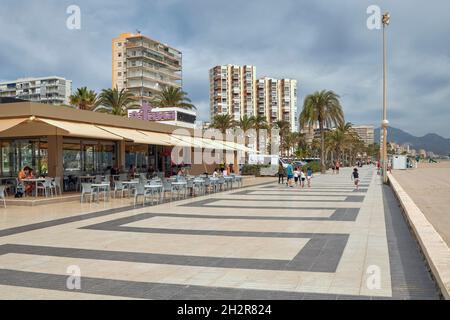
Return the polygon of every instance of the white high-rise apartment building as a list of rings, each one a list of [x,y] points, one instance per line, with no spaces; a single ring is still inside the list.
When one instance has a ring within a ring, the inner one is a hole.
[[[257,110],[258,115],[265,116],[268,123],[271,124],[277,121],[283,120],[290,123],[292,132],[298,132],[297,105],[297,81],[290,79],[275,79],[266,77],[256,80]]]
[[[352,127],[358,135],[359,136],[361,140],[363,140],[366,146],[374,143],[374,126],[372,125],[360,125],[358,126],[352,126]]]
[[[145,101],[149,101],[156,94],[169,86],[181,88],[182,72],[182,53],[176,49],[145,36],[139,33],[121,33],[119,37],[112,40],[112,88],[116,87],[120,90],[124,88],[135,95],[138,100]]]
[[[209,73],[210,85],[210,112],[211,120],[215,115],[224,114],[228,114],[233,115],[234,119],[238,120],[245,115],[250,117],[256,114],[255,83],[256,67],[247,65],[243,66],[228,65],[218,66],[211,69]]]
[[[283,120],[288,121],[291,125],[291,131],[298,131],[297,106],[297,81],[289,79],[278,79],[268,78],[256,79],[256,67],[248,65],[241,66],[233,65],[214,66],[209,72],[210,86],[210,115],[211,121],[217,114],[229,114],[233,116],[235,120],[240,120],[244,115],[251,116],[261,115],[266,117],[267,122],[271,124],[276,121]]]
[[[53,76],[47,77],[31,78],[21,78],[12,81],[0,82],[0,97],[7,97],[21,99],[35,102],[59,105],[62,104],[69,104],[69,98],[72,92],[72,81],[61,77]]]

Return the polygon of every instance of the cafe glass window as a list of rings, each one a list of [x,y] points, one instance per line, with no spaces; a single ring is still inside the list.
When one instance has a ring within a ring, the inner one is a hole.
[[[100,172],[106,172],[110,170],[115,164],[116,144],[112,142],[101,142],[98,147],[97,158],[97,170]]]
[[[96,174],[106,174],[115,165],[116,157],[116,143],[108,141],[78,140],[76,139],[65,139],[63,146],[63,162],[65,174],[77,173]]]
[[[64,173],[67,174],[73,173],[77,173],[81,172],[81,146],[80,141],[74,141],[66,140],[63,145],[63,163]]]
[[[125,163],[127,171],[131,165],[135,166],[136,170],[139,172],[145,172],[148,170],[149,162],[149,145],[145,145],[127,144],[125,151]]]
[[[48,146],[46,138],[34,138],[32,139],[17,139],[0,141],[0,157],[2,161],[1,168],[0,166],[2,176],[17,176],[20,170],[27,166],[31,167],[35,175],[48,175]]]
[[[11,176],[14,171],[13,162],[13,155],[11,146],[11,142],[7,141],[3,141],[5,142],[1,142],[1,151],[0,149],[1,155],[1,175],[4,176]]]

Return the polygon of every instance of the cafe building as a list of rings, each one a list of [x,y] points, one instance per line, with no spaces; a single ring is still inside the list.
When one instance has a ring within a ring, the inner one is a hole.
[[[199,138],[192,139],[193,130],[185,127],[181,128],[186,134],[173,134],[180,127],[168,124],[89,111],[79,110],[73,108],[28,102],[19,102],[15,103],[0,103],[0,156],[1,160],[0,179],[15,178],[20,170],[26,166],[32,167],[36,176],[63,177],[64,191],[75,191],[79,186],[78,176],[86,175],[107,174],[113,168],[119,168],[121,172],[127,172],[132,165],[139,173],[156,172],[164,176],[174,175],[174,166],[171,156],[173,146],[181,146],[191,152],[196,148],[205,148],[231,151],[235,153],[249,151],[246,147],[238,143]],[[193,175],[213,171],[216,164],[210,165],[184,163],[189,169],[189,173]]]

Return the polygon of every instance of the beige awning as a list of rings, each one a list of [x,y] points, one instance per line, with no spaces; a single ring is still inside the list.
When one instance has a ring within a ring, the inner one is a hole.
[[[3,131],[7,130],[27,120],[27,118],[19,118],[15,119],[1,119],[0,122],[0,132]]]
[[[91,138],[95,138],[109,140],[124,140],[121,136],[114,134],[110,132],[97,127],[95,125],[84,123],[78,123],[59,120],[55,120],[40,118],[36,120],[38,120],[46,123],[50,125],[61,129],[67,132],[67,135],[71,136]]]
[[[212,148],[220,150],[231,150],[235,151],[236,149],[230,146],[223,143],[223,141],[219,140],[214,140],[206,138],[202,138],[203,142],[213,147],[209,147]]]
[[[203,146],[199,138],[188,136],[187,136],[172,134],[171,137],[171,141],[177,146],[187,147],[202,148]]]
[[[136,143],[148,144],[157,145],[162,145],[166,146],[171,145],[164,140],[158,139],[158,137],[154,137],[152,132],[145,133],[139,130],[122,128],[114,127],[109,126],[97,125],[97,127],[102,129],[113,134],[118,135],[124,138],[124,139],[132,141]]]
[[[252,149],[246,147],[243,145],[230,141],[219,141],[222,143],[232,148],[233,148],[238,151],[247,152]]]
[[[205,138],[188,136],[178,135],[171,135],[173,142],[177,145],[184,146],[188,146],[196,148],[214,149],[221,150],[225,149],[226,150],[237,150],[230,145],[225,145],[222,141],[209,139]]]
[[[147,137],[147,141],[146,143],[150,144],[167,146],[171,146],[175,145],[171,142],[170,135],[165,133],[153,132],[150,131],[136,130],[146,135]]]

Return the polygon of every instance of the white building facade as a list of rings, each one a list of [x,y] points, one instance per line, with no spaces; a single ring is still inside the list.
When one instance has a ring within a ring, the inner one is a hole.
[[[26,78],[21,78],[12,81],[0,82],[0,97],[7,97],[26,100],[33,102],[52,104],[56,105],[69,104],[69,98],[72,93],[72,81],[58,76],[48,76],[50,77]]]
[[[160,42],[152,39],[139,33],[123,33],[112,40],[112,88],[117,87],[119,91],[125,89],[134,94],[134,96],[142,102],[147,101],[151,101],[154,96],[165,88],[169,87],[182,88],[182,53],[178,50]]]
[[[298,132],[297,105],[297,81],[292,79],[277,79],[265,77],[260,79],[256,79],[256,67],[249,65],[240,66],[234,65],[222,65],[213,67],[209,72],[210,86],[210,119],[212,120],[215,115],[228,114],[233,116],[234,120],[240,120],[245,114],[249,117],[254,116],[264,116],[269,124],[282,120],[289,122],[291,126],[291,131]]]

